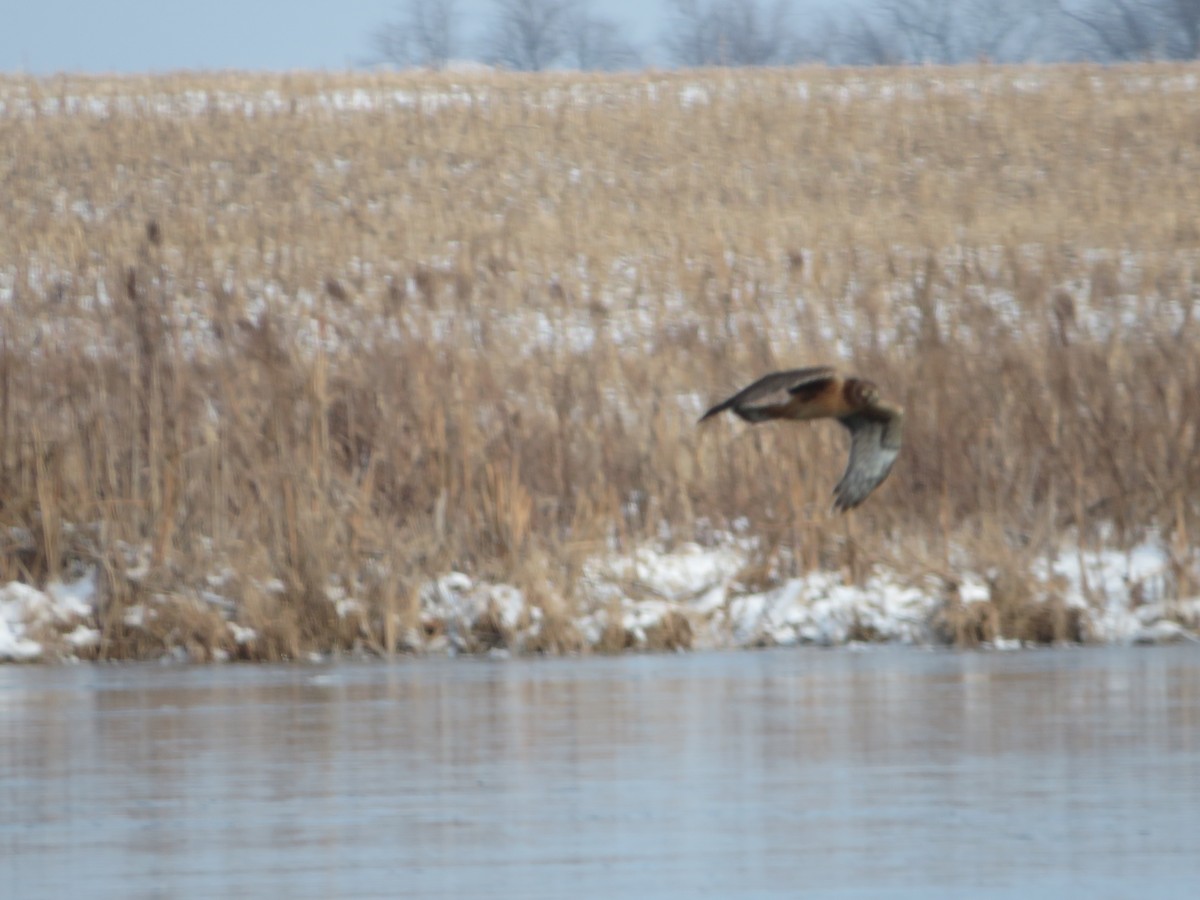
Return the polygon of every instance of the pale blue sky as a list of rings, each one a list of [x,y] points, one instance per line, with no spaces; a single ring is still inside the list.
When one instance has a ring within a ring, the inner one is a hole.
[[[355,64],[368,53],[368,33],[377,23],[398,17],[403,4],[394,0],[10,0],[0,18],[0,71],[45,74],[56,72],[135,72],[186,69],[342,69]],[[592,12],[619,21],[634,40],[654,58],[666,20],[666,7],[661,0],[592,0]],[[459,0],[464,18],[463,34],[471,43],[492,12],[488,0]],[[823,5],[820,0],[793,0],[796,12]]]

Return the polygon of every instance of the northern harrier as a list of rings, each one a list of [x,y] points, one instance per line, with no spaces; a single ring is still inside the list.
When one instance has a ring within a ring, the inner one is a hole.
[[[889,474],[902,444],[903,410],[880,400],[876,386],[870,381],[840,375],[833,367],[819,366],[773,373],[765,376],[707,411],[699,421],[704,421],[726,410],[731,410],[744,420],[753,424],[774,419],[807,420],[834,417],[851,432],[851,442],[848,465],[834,492],[836,510],[845,511],[858,506]]]

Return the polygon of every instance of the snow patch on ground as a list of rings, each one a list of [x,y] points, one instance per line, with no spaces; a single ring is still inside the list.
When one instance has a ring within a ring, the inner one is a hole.
[[[1139,545],[1128,552],[1105,550],[1061,554],[1039,573],[1045,578],[1057,577],[1065,583],[1064,599],[1068,606],[1087,610],[1094,639],[1106,643],[1152,643],[1181,638],[1189,634],[1177,620],[1200,623],[1200,602],[1173,596],[1174,568],[1178,568],[1160,542],[1151,540]]]
[[[0,661],[29,661],[41,658],[44,653],[43,643],[33,637],[45,632],[61,633],[67,644],[78,649],[99,642],[100,633],[88,624],[96,615],[96,572],[92,571],[77,580],[69,582],[52,582],[42,591],[16,580],[0,588]]]
[[[855,640],[865,640],[916,643],[928,640],[927,623],[940,602],[934,592],[900,583],[892,573],[873,576],[862,586],[845,584],[839,574],[818,572],[803,577],[790,579],[780,586],[765,592],[743,595],[732,600],[727,611],[728,630],[735,645],[775,644],[788,645],[799,643],[839,645]]]
[[[946,584],[929,575],[914,579],[878,565],[855,584],[842,572],[820,570],[789,578],[764,568],[752,538],[720,532],[706,545],[684,543],[670,548],[642,546],[623,553],[601,553],[586,561],[572,593],[575,612],[566,625],[577,633],[579,649],[695,649],[806,644],[833,646],[872,642],[931,644],[939,640],[934,625],[948,595]],[[1032,569],[1034,595],[1057,598],[1081,615],[1086,636],[1097,642],[1127,644],[1198,640],[1193,630],[1200,622],[1200,597],[1179,596],[1178,581],[1200,582],[1194,559],[1178,560],[1154,537],[1126,552],[1069,548]],[[506,654],[546,645],[538,641],[552,616],[519,588],[451,571],[424,584],[417,592],[417,625],[401,625],[397,649],[421,652]],[[0,662],[72,657],[97,646],[102,639],[96,571],[72,580],[52,582],[41,589],[16,581],[0,587]],[[238,620],[240,605],[219,591],[237,579],[223,571],[189,599],[220,611],[235,645],[251,645],[261,635]],[[357,586],[331,583],[325,595],[340,618],[371,614]],[[992,592],[986,573],[962,572],[954,589],[959,604],[988,603]],[[160,611],[153,603],[125,608],[122,623],[127,628],[151,628]],[[1017,649],[1021,643],[1011,635],[1000,635],[991,643],[994,649]],[[185,659],[188,651],[180,646],[170,654]],[[264,590],[282,589],[282,584],[264,583]]]

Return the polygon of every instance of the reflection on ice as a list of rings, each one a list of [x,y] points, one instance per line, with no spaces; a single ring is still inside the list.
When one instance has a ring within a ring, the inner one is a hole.
[[[9,737],[0,747],[5,882],[17,896],[62,896],[86,871],[90,896],[592,896],[637,895],[792,896],[801,891],[898,896],[1024,895],[1188,896],[1200,877],[1192,838],[1200,821],[1200,669],[1191,646],[1151,650],[1109,649],[987,654],[885,650],[860,653],[805,651],[501,662],[408,661],[389,666],[164,668],[7,668],[0,671],[0,703]]]

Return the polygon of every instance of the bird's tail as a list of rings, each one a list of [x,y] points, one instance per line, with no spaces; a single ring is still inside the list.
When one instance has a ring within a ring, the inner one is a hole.
[[[732,399],[729,399],[712,407],[699,419],[697,424],[702,423],[707,420],[730,408],[733,404]]]

